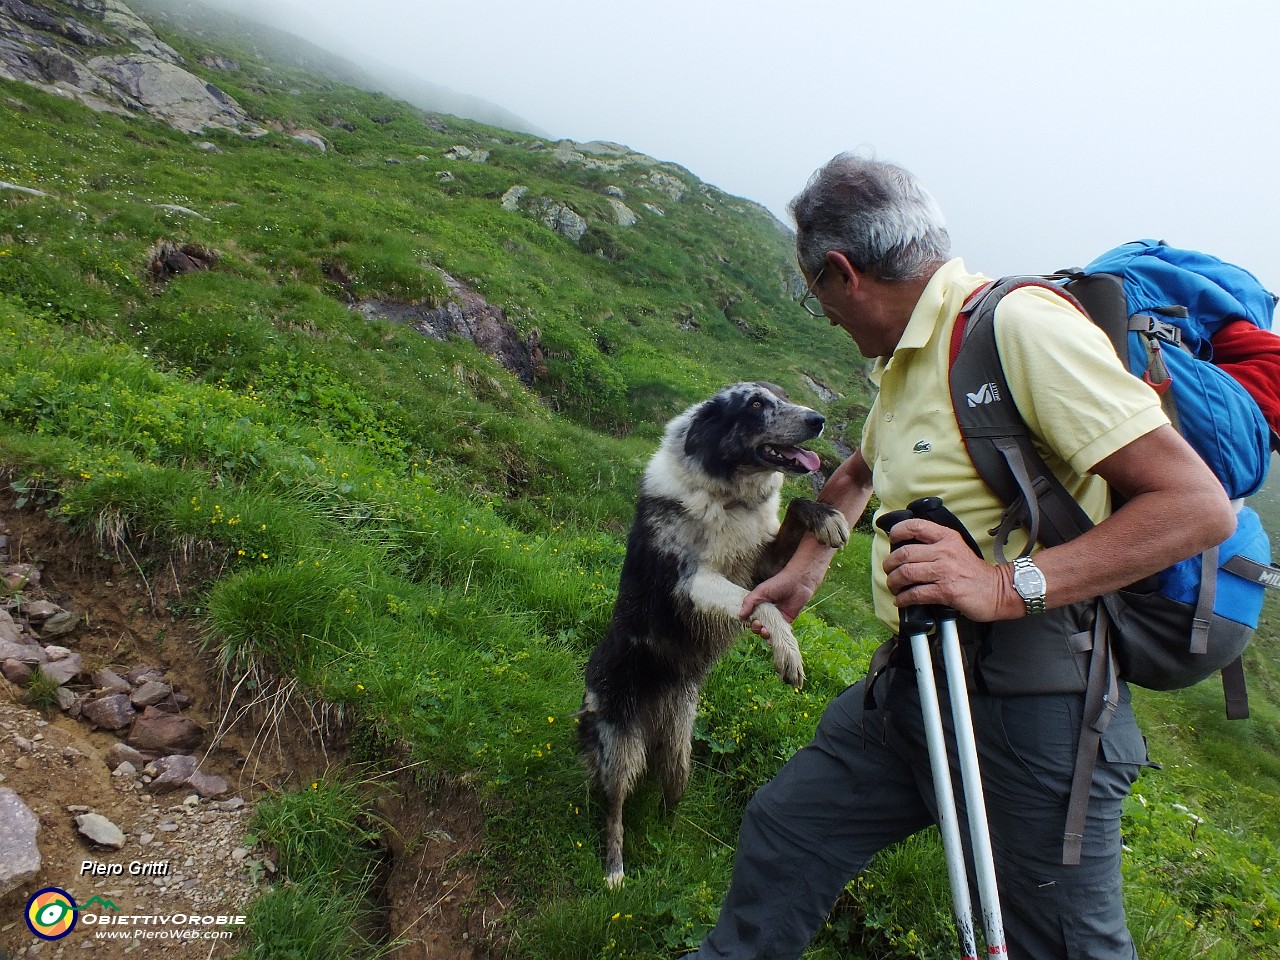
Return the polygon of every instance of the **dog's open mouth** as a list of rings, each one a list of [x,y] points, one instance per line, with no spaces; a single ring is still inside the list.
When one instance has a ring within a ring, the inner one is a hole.
[[[821,465],[819,456],[811,451],[796,446],[777,446],[766,444],[757,449],[761,460],[788,472],[803,474],[817,471]]]

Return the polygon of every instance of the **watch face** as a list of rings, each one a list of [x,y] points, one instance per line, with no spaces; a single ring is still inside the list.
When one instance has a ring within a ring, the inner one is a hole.
[[[1031,563],[1017,565],[1015,569],[1014,582],[1015,590],[1025,599],[1038,599],[1044,597],[1046,590],[1046,582],[1042,572]]]

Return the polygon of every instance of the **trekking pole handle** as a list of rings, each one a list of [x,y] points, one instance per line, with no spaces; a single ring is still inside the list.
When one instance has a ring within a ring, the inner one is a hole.
[[[933,630],[936,624],[934,608],[926,605],[913,605],[900,609],[900,633],[905,636],[917,634],[926,634]],[[876,524],[888,536],[893,527],[904,520],[915,519],[917,515],[910,509],[887,512],[876,519]],[[921,542],[916,540],[910,540],[890,545],[894,548]]]
[[[909,504],[907,510],[915,516],[948,528],[958,533],[970,549],[981,559],[982,551],[970,532],[954,513],[945,507],[942,498],[934,496],[917,499]]]

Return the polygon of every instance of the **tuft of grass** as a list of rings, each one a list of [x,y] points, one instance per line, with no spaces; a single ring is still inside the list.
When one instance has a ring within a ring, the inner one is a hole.
[[[47,715],[54,713],[59,709],[57,697],[60,685],[56,680],[45,673],[37,666],[33,670],[26,689],[25,698],[26,703],[33,708]]]
[[[372,816],[360,782],[331,776],[313,782],[307,789],[275,795],[259,803],[252,818],[253,839],[274,851],[281,878],[250,905],[247,944],[240,955],[250,958],[300,957],[309,960],[370,960],[385,955],[394,945],[380,942],[372,933],[375,905],[372,899],[379,858],[380,828]]]

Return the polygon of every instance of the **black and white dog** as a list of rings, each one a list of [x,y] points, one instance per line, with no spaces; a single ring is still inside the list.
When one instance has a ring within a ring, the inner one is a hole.
[[[646,769],[656,770],[668,809],[680,800],[689,779],[692,737],[700,686],[708,671],[745,628],[737,613],[750,589],[782,568],[808,529],[829,547],[843,547],[850,533],[846,519],[836,508],[802,499],[792,500],[781,528],[777,519],[784,474],[807,474],[820,468],[819,456],[798,446],[820,435],[825,418],[814,410],[788,402],[780,388],[767,383],[740,383],[726,387],[672,420],[644,475],[610,626],[589,659],[578,735],[585,764],[607,802],[606,883],[614,887],[623,880],[623,804]],[[785,683],[798,688],[805,680],[800,652],[789,624],[773,604],[759,604],[751,616],[767,627],[775,671]]]

